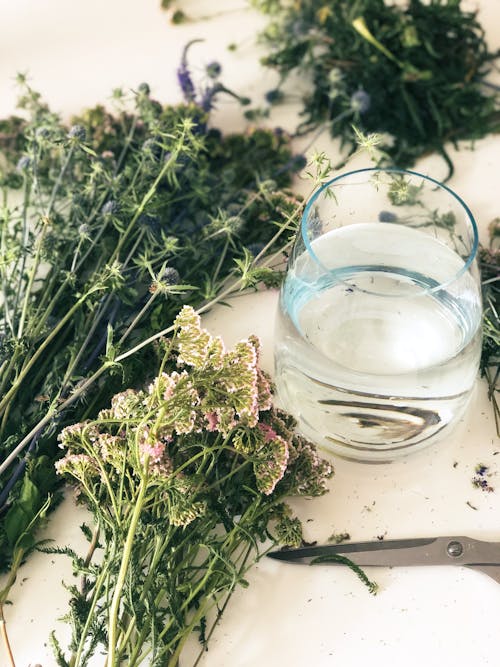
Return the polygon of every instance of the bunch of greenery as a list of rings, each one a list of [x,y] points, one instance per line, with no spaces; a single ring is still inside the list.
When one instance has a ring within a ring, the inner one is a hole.
[[[480,248],[479,257],[482,279],[484,312],[483,341],[481,361],[481,370],[488,382],[490,399],[493,405],[495,421],[497,433],[500,438],[500,411],[497,396],[500,391],[500,219],[496,218],[490,225],[490,241],[488,246]]]
[[[52,638],[61,667],[83,667],[99,648],[104,648],[107,667],[147,665],[175,667],[187,638],[197,628],[204,646],[236,585],[245,585],[245,572],[273,544],[299,545],[302,541],[301,525],[283,498],[293,496],[317,496],[326,492],[326,481],[334,473],[329,463],[319,458],[313,445],[294,434],[292,419],[272,407],[270,379],[258,368],[259,342],[254,336],[226,351],[220,338],[214,338],[200,328],[200,319],[191,307],[184,307],[174,322],[174,337],[160,342],[164,353],[159,372],[146,390],[129,389],[112,397],[110,408],[101,411],[96,419],[65,427],[59,438],[65,455],[57,464],[58,472],[75,484],[79,500],[88,506],[96,521],[89,554],[84,560],[69,550],[51,550],[71,553],[75,574],[81,575],[81,586],[71,586],[71,611],[66,619],[72,624],[71,658],[67,660],[58,642]]]
[[[0,598],[4,602],[20,562],[33,547],[35,531],[58,485],[53,464],[57,457],[56,433],[66,424],[95,416],[117,390],[143,381],[157,366],[157,352],[147,342],[169,328],[183,303],[207,308],[232,292],[261,281],[275,285],[280,275],[269,267],[289,240],[289,231],[296,223],[297,201],[285,189],[299,164],[292,155],[284,133],[260,130],[226,136],[208,125],[208,112],[224,88],[217,79],[221,69],[212,64],[201,91],[194,89],[184,57],[178,74],[187,102],[166,108],[150,97],[149,87],[142,83],[129,101],[121,90],[114,93],[117,110],[112,113],[100,107],[88,110],[68,126],[55,115],[21,76],[23,117],[9,118],[0,124],[0,182],[2,198],[0,213],[0,484],[0,571],[11,567],[11,576]]]
[[[420,156],[429,152],[441,152],[452,169],[444,144],[464,139],[476,139],[500,128],[497,90],[486,87],[485,78],[499,54],[488,51],[483,30],[475,14],[461,9],[459,0],[410,0],[396,4],[381,0],[296,0],[292,3],[281,0],[252,0],[252,4],[271,15],[271,21],[261,38],[271,52],[262,61],[279,72],[282,81],[277,89],[268,93],[268,102],[278,102],[284,96],[280,86],[295,69],[310,85],[311,90],[304,98],[303,121],[298,131],[305,132],[318,126],[328,127],[332,135],[340,138],[343,145],[355,147],[356,139],[353,123],[362,131],[386,134],[384,150],[395,165],[403,167],[411,164]]]

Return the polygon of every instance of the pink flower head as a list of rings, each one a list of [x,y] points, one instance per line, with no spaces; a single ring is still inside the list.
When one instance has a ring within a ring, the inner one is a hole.
[[[272,427],[267,424],[263,423],[259,423],[258,426],[259,429],[264,436],[265,442],[267,443],[277,438],[277,434]]]
[[[219,417],[217,413],[218,412],[213,411],[205,414],[205,418],[207,423],[206,427],[208,431],[213,431],[217,430],[217,427],[219,423]]]
[[[61,475],[67,473],[78,479],[84,478],[87,474],[95,474],[97,467],[94,460],[89,456],[85,454],[67,454],[66,456],[56,462],[55,465],[56,473]]]
[[[165,443],[160,441],[151,434],[150,429],[146,426],[144,426],[138,440],[139,456],[141,463],[145,462],[146,458],[149,458],[151,462],[158,463],[162,459],[165,449]]]
[[[147,456],[150,460],[155,463],[159,463],[163,456],[165,449],[165,444],[160,441],[156,441],[152,443],[144,442],[140,443],[139,448],[141,461],[143,464]]]

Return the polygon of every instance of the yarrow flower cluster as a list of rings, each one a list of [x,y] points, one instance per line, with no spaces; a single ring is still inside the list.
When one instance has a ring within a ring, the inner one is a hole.
[[[101,411],[96,421],[65,427],[60,436],[61,447],[68,453],[57,465],[58,472],[81,477],[83,471],[99,475],[102,468],[108,466],[117,474],[125,463],[139,476],[146,471],[176,473],[172,462],[186,444],[198,439],[200,448],[218,438],[232,444],[235,452],[248,458],[252,465],[258,490],[266,495],[271,494],[286,473],[288,461],[307,451],[308,466],[302,464],[296,480],[305,476],[305,480],[295,484],[295,492],[325,492],[324,481],[332,473],[325,463],[321,466],[315,449],[298,438],[272,408],[271,382],[258,365],[260,343],[254,336],[237,344],[234,350],[226,351],[222,340],[201,329],[200,318],[191,307],[185,306],[175,320],[176,334],[171,344],[176,354],[176,370],[160,373],[145,391],[129,389],[114,396],[109,409]],[[310,484],[309,477],[314,478],[314,484]]]
[[[97,419],[66,427],[58,437],[65,455],[56,465],[57,472],[76,484],[78,500],[86,502],[95,515],[105,549],[100,572],[106,570],[113,596],[117,600],[125,586],[137,592],[139,602],[155,610],[157,627],[181,622],[174,639],[166,635],[161,650],[175,655],[176,643],[191,627],[192,614],[200,614],[222,596],[230,594],[250,564],[248,553],[259,558],[259,543],[271,537],[275,542],[297,547],[302,541],[301,524],[284,499],[294,495],[318,496],[324,493],[333,471],[331,465],[319,457],[314,446],[294,433],[294,419],[272,406],[272,387],[268,376],[259,368],[259,341],[254,335],[226,350],[222,340],[201,329],[200,318],[191,307],[184,306],[175,320],[173,338],[162,343],[165,353],[159,373],[145,389],[128,389],[113,396],[110,407],[100,412]],[[120,622],[117,615],[120,605],[99,604],[97,599],[106,593],[89,584],[90,595],[98,596],[91,604],[86,598],[75,602],[111,615],[103,621],[108,627],[108,656],[118,649],[110,643]],[[128,610],[126,596],[121,598],[128,625],[137,607]],[[139,642],[151,640],[149,630],[132,636]],[[181,607],[171,590],[184,590]],[[74,629],[80,643],[86,643],[80,628]]]

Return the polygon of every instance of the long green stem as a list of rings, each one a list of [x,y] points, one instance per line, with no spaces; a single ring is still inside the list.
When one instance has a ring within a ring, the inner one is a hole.
[[[232,589],[227,594],[223,605],[217,612],[216,618],[213,622],[209,632],[205,639],[205,643],[208,643],[222,617],[232,596]],[[249,545],[238,571],[239,578],[243,576],[247,570],[249,566],[247,566],[248,559],[253,550],[253,546]],[[192,667],[197,667],[201,659],[205,652],[205,646],[200,651]]]
[[[132,231],[138,219],[144,211],[147,205],[156,193],[158,186],[167,172],[177,160],[179,150],[173,152],[169,159],[165,163],[159,172],[149,189],[143,197],[132,218],[129,224],[121,236],[115,249],[108,263],[111,264],[119,258],[120,252],[125,242]],[[179,145],[182,145],[185,137],[185,133],[183,133],[179,141],[180,141]]]
[[[20,354],[19,349],[14,349],[13,353],[10,357],[6,366],[3,363],[2,368],[2,379],[0,383],[0,395],[2,395],[10,379],[11,374],[19,358]]]
[[[7,655],[9,663],[9,667],[16,667],[15,665],[14,656],[11,647],[7,631],[6,622],[4,616],[3,609],[3,605],[4,604],[0,603],[0,634],[2,638]]]
[[[124,546],[120,568],[114,590],[109,613],[108,648],[108,667],[115,667],[116,662],[115,658],[116,654],[118,636],[117,631],[118,617],[122,593],[129,564],[137,526],[142,510],[148,482],[147,473],[145,473],[141,480],[138,494]],[[147,459],[144,465],[144,469],[147,470]]]
[[[59,395],[63,395],[65,391],[67,384],[70,380],[72,375],[77,367],[91,340],[105,313],[105,308],[101,308],[99,313],[94,318],[86,336],[78,351],[66,368],[65,374],[60,386]]]
[[[52,190],[51,196],[47,207],[46,216],[49,217],[55,204],[56,198],[67,170],[72,159],[75,147],[75,144],[72,144],[69,149],[64,162],[59,173],[56,181]]]
[[[94,587],[92,599],[88,611],[85,623],[80,634],[80,638],[76,652],[71,657],[69,664],[70,667],[79,667],[82,656],[85,649],[85,644],[90,626],[94,619],[94,614],[103,586],[108,575],[107,567],[104,567],[99,574]],[[103,561],[106,562],[106,557]]]
[[[10,590],[14,584],[16,580],[17,575],[17,571],[22,562],[25,555],[24,549],[16,548],[9,573],[6,581],[3,587],[0,591],[0,605],[4,605],[7,600]]]
[[[49,218],[45,216],[42,220],[42,229],[37,241],[36,251],[33,263],[31,267],[28,281],[23,302],[22,310],[19,322],[17,335],[18,339],[22,337],[24,328],[24,324],[26,317],[29,302],[32,295],[32,286],[39,268],[41,251],[45,236],[49,223]]]
[[[4,396],[0,403],[0,413],[11,400],[11,399],[17,392],[20,385],[36,362],[42,355],[61,330],[72,318],[85,302],[89,295],[87,293],[80,297],[77,301],[66,313],[65,315],[58,323],[47,337],[40,345],[31,358],[27,360],[10,390]]]
[[[21,265],[18,272],[17,289],[14,301],[13,308],[14,317],[17,311],[18,305],[20,299],[22,286],[28,251],[29,229],[27,214],[29,206],[30,181],[25,175],[24,179],[23,188],[22,231],[22,240]],[[13,272],[14,274],[17,270],[17,262]]]
[[[94,382],[102,376],[109,367],[110,363],[105,363],[85,381],[79,385],[77,389],[61,404],[57,408],[53,406],[47,411],[47,413],[29,432],[18,444],[10,454],[5,459],[0,466],[0,475],[10,466],[17,457],[25,448],[34,436],[38,434],[43,429],[59,414],[69,407],[94,384]]]
[[[153,556],[149,565],[149,571],[143,586],[142,585],[139,601],[142,602],[146,597],[157,575],[157,567],[161,558],[168,547],[170,543],[170,535],[165,539],[159,540],[157,536]],[[118,658],[123,653],[135,627],[136,627],[136,619],[134,617],[130,619],[127,629],[121,633],[119,639]],[[142,644],[143,639],[139,636],[137,644]],[[145,628],[147,632],[150,628]]]

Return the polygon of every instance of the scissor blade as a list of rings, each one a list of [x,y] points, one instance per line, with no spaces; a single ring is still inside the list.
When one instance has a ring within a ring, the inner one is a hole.
[[[308,546],[296,549],[285,549],[268,553],[271,558],[289,562],[313,564],[322,562],[335,564],[335,556],[345,556],[357,565],[364,566],[402,566],[425,565],[443,565],[452,564],[473,566],[488,565],[500,565],[500,544],[480,541],[465,537],[437,537],[433,538],[419,538],[351,543],[347,542],[335,545]]]

